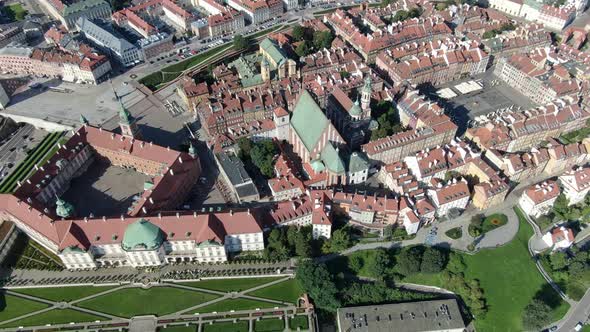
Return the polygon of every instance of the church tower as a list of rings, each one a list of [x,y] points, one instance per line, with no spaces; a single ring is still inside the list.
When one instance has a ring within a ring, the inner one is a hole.
[[[270,81],[271,77],[270,68],[270,64],[264,57],[261,63],[261,74],[262,80],[266,82],[269,81]]]
[[[115,95],[118,101],[120,106],[119,115],[119,125],[121,130],[121,134],[126,137],[132,138],[139,139],[141,138],[141,134],[138,126],[135,119],[125,107],[120,99],[115,92]]]
[[[372,91],[372,81],[370,75],[371,74],[368,74],[364,81],[364,85],[361,92],[361,107],[363,111],[364,115],[368,115],[370,116],[370,106]]]

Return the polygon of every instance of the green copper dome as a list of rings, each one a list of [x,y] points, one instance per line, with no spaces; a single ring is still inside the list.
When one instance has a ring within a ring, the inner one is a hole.
[[[159,248],[163,242],[163,235],[159,227],[158,227],[143,218],[127,226],[123,237],[122,246],[124,250],[153,250]]]
[[[353,116],[359,116],[362,114],[362,110],[359,103],[358,98],[357,99],[349,111],[350,115]]]
[[[68,218],[72,216],[74,213],[74,209],[73,205],[59,198],[58,198],[56,202],[56,214],[60,217],[64,218]]]

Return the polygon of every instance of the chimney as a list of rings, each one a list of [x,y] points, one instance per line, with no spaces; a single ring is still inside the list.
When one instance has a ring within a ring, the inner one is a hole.
[[[106,221],[106,216],[103,216],[102,219],[104,221]]]
[[[147,209],[144,207],[146,206],[142,207],[142,211],[144,214],[147,213]]]
[[[229,212],[230,216],[233,216],[233,210],[230,210]]]
[[[158,212],[158,217],[161,221],[162,217],[162,216],[161,212]]]
[[[247,209],[247,214],[250,215],[251,215],[250,208]]]
[[[125,219],[124,215],[122,213],[120,217],[121,221],[124,221]]]
[[[178,220],[180,217],[179,212],[176,212],[176,216]]]
[[[152,198],[153,197],[149,197],[149,202],[152,204],[154,204],[154,202]]]

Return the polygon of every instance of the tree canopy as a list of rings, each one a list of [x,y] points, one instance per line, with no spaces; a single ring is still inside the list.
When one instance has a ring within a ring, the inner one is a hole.
[[[298,265],[296,277],[302,287],[312,299],[317,307],[331,312],[335,312],[341,306],[341,302],[338,297],[338,290],[332,276],[325,265],[316,263],[312,261],[307,260],[302,262]]]
[[[544,302],[540,299],[534,298],[525,308],[523,315],[523,325],[526,330],[539,330],[551,322],[551,307]]]

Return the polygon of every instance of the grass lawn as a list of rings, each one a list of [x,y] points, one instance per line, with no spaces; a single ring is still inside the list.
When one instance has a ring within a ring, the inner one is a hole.
[[[268,287],[266,287],[247,294],[249,295],[264,298],[286,302],[295,303],[303,291],[297,280],[293,279],[288,280]]]
[[[485,317],[475,320],[476,329],[481,332],[514,332],[523,330],[521,319],[524,309],[531,299],[538,295],[546,300],[553,308],[553,321],[560,319],[567,312],[569,305],[561,300],[541,276],[528,252],[527,245],[528,239],[534,234],[530,226],[517,210],[520,221],[519,230],[514,240],[502,247],[484,250],[474,255],[462,255],[467,268],[465,272],[466,279],[478,279],[483,290],[489,310]],[[405,282],[445,287],[438,274],[417,274],[404,279]]]
[[[498,227],[505,225],[508,221],[508,219],[506,215],[502,214],[493,214],[488,216],[484,219],[483,226],[483,233],[490,231]]]
[[[139,288],[129,288],[123,289],[79,303],[78,306],[99,311],[118,316],[127,317],[142,315],[153,314],[159,316],[175,312],[217,298],[218,296],[211,294],[170,287],[153,287],[146,290]]]
[[[161,328],[157,330],[160,332],[195,332],[197,331],[197,327],[195,325],[192,325],[188,326],[170,326],[166,328]]]
[[[276,318],[272,318],[274,319],[267,318],[269,319],[262,319],[254,323],[254,331],[259,332],[281,332],[285,329],[285,324],[283,320]]]
[[[582,328],[581,332],[590,332],[590,325],[586,325]]]
[[[41,288],[37,288],[15,289],[14,291],[19,293],[54,301],[61,301],[68,302],[102,292],[114,288],[112,287],[103,287],[81,286],[77,286],[75,287],[61,287]]]
[[[461,227],[455,227],[457,228],[452,228],[445,232],[445,235],[452,239],[458,239],[462,237],[462,231]]]
[[[38,326],[48,324],[66,324],[72,322],[78,323],[79,322],[92,322],[98,320],[110,320],[106,318],[70,309],[55,309],[43,313],[15,321],[6,325],[0,325],[2,327],[34,326]]]
[[[252,310],[258,308],[262,309],[265,308],[273,308],[279,306],[278,304],[274,303],[259,301],[243,298],[238,298],[234,299],[230,299],[224,300],[205,306],[195,309],[194,313],[226,312],[233,310],[237,311],[242,310]]]
[[[297,331],[297,327],[303,330],[309,329],[309,323],[307,315],[298,315],[291,319],[289,319],[289,328],[292,330]]]
[[[200,288],[225,292],[240,291],[245,290],[271,282],[284,277],[270,277],[266,278],[262,277],[257,277],[255,278],[224,279],[218,279],[204,280],[196,282],[192,282],[180,283],[186,286]]]
[[[203,331],[206,332],[247,332],[249,327],[248,326],[248,322],[244,321],[238,321],[237,323],[227,322],[222,322],[210,324],[203,324]]]
[[[25,17],[28,13],[22,6],[20,3],[16,3],[3,7],[3,11],[11,21],[21,21],[25,19]]]
[[[28,313],[43,309],[48,307],[48,305],[38,302],[26,299],[11,295],[8,295],[1,291],[0,296],[0,322],[10,319],[18,317]]]

